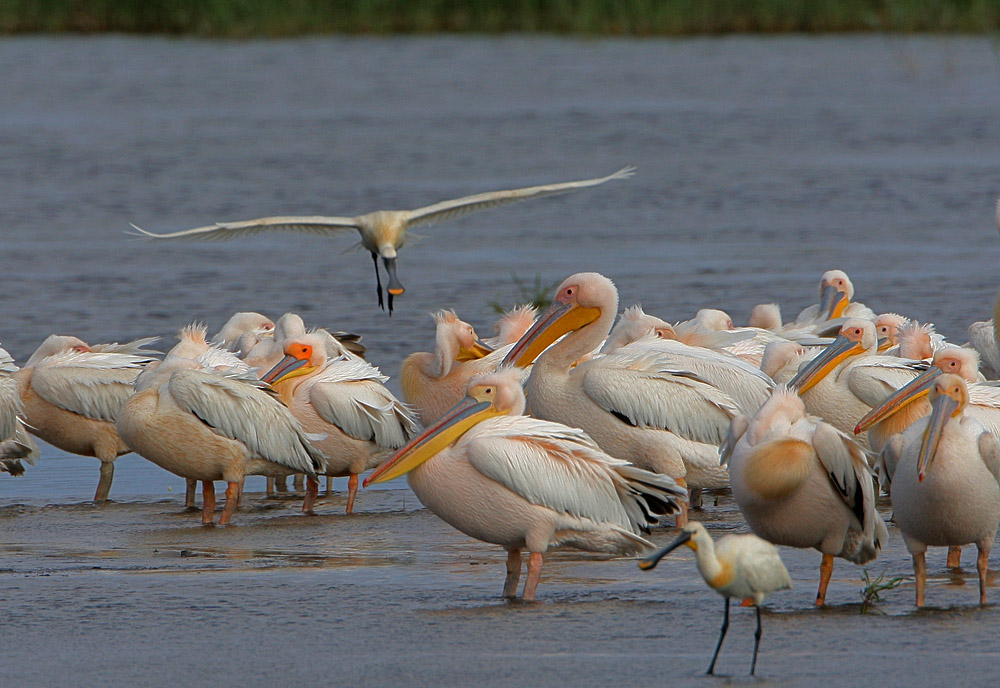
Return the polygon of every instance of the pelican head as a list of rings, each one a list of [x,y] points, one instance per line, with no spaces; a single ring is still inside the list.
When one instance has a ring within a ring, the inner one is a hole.
[[[921,324],[917,321],[909,320],[897,327],[897,339],[899,346],[898,355],[902,358],[918,360],[931,358],[934,353],[933,338],[935,334],[934,325],[929,323]]]
[[[883,352],[899,343],[899,328],[903,325],[908,322],[908,319],[896,313],[884,313],[877,316],[873,321],[875,326],[878,339],[878,351]]]
[[[731,318],[728,313],[718,309],[699,309],[692,321],[698,328],[709,331],[724,331],[733,329],[733,323]]]
[[[602,316],[605,311],[610,311],[612,319],[617,307],[617,291],[611,280],[597,273],[577,273],[565,279],[558,287],[553,303],[536,321],[507,354],[501,365],[512,364],[519,367],[527,367],[550,345],[564,334],[582,329]]]
[[[703,548],[707,541],[711,543],[711,539],[704,525],[696,521],[689,521],[683,528],[681,534],[668,545],[655,553],[639,561],[639,568],[643,570],[652,570],[662,558],[684,544],[697,553],[700,544]]]
[[[773,331],[777,331],[781,329],[782,325],[782,318],[779,305],[775,303],[769,303],[765,304],[757,304],[751,310],[748,323],[748,326]]]
[[[639,305],[634,305],[624,310],[609,334],[602,349],[603,353],[612,351],[637,341],[648,335],[655,334],[657,338],[666,339],[677,339],[673,326],[659,318],[645,313]]]
[[[942,374],[934,382],[930,391],[932,410],[923,438],[918,458],[918,480],[922,482],[929,467],[937,452],[944,427],[950,419],[959,415],[968,403],[968,392],[965,381],[956,374]]]
[[[838,336],[823,352],[799,370],[795,377],[788,383],[789,387],[797,389],[799,394],[804,393],[844,361],[853,356],[874,351],[877,345],[874,323],[867,320],[853,318],[847,320],[842,327]]]
[[[822,274],[820,285],[820,312],[827,320],[840,317],[850,303],[854,293],[853,285],[846,273],[840,270],[830,270]]]
[[[524,413],[525,401],[521,385],[521,374],[519,370],[507,368],[475,379],[470,383],[466,398],[411,440],[378,468],[364,481],[363,486],[396,478],[416,468],[452,444],[474,426],[490,418],[501,415],[520,415]]]
[[[92,349],[85,342],[75,336],[59,335],[52,334],[48,336],[38,347],[25,364],[25,367],[31,367],[43,359],[56,354],[68,351],[74,351],[84,353],[88,352]]]
[[[290,338],[285,343],[283,349],[285,356],[266,374],[260,379],[273,385],[290,378],[310,374],[326,362],[326,347],[322,335],[318,333],[309,334]]]
[[[938,377],[944,374],[954,374],[970,382],[975,381],[979,361],[977,352],[971,349],[955,346],[946,346],[939,350],[934,356],[931,366],[884,400],[880,405],[874,408],[859,421],[854,430],[855,434],[863,432],[884,419],[894,414],[909,404],[929,394]]]

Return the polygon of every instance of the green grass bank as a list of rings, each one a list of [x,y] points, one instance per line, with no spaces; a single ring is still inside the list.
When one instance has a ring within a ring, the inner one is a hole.
[[[274,37],[316,34],[529,33],[607,36],[675,36],[700,34],[805,32],[994,33],[1000,26],[1000,0],[432,0],[0,0],[0,32],[7,34],[32,33],[89,33],[110,32],[176,34],[216,37]]]

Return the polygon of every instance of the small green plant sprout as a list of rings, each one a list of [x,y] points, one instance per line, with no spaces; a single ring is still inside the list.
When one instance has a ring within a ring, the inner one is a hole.
[[[860,592],[862,599],[861,614],[865,614],[872,610],[873,605],[882,601],[881,596],[882,592],[893,589],[899,586],[906,579],[903,577],[893,577],[887,580],[885,571],[876,578],[872,578],[868,570],[864,568],[862,579],[864,586]]]
[[[552,304],[552,295],[555,289],[559,285],[558,281],[548,285],[543,284],[541,276],[536,274],[532,285],[520,278],[512,270],[511,277],[519,293],[516,304],[529,304],[542,312]],[[494,299],[488,303],[493,311],[500,315],[505,313],[513,306],[506,306]]]

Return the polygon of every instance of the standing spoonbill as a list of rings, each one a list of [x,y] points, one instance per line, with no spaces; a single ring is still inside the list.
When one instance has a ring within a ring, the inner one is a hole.
[[[979,579],[980,604],[986,604],[986,578],[989,554],[1000,520],[1000,442],[977,421],[964,413],[969,397],[965,381],[957,375],[943,374],[934,381],[930,394],[932,410],[930,416],[916,422],[901,435],[894,436],[889,443],[899,456],[893,479],[894,516],[912,558],[916,584],[916,606],[925,604],[926,570],[925,552],[928,546],[959,546],[975,542],[978,549],[977,567]]]
[[[427,225],[513,202],[568,192],[599,185],[611,180],[627,178],[634,174],[635,167],[627,166],[610,175],[598,178],[482,193],[444,201],[411,210],[380,210],[352,217],[304,216],[265,217],[247,221],[217,223],[207,226],[164,234],[155,234],[131,225],[140,236],[158,239],[194,239],[219,240],[271,230],[292,230],[324,235],[338,234],[346,230],[357,230],[360,234],[362,247],[370,252],[375,265],[379,308],[384,308],[382,284],[377,261],[381,257],[389,280],[387,304],[390,315],[393,309],[393,297],[404,293],[404,288],[396,276],[397,251],[404,246],[408,229],[420,225]]]
[[[750,675],[754,675],[760,640],[762,634],[760,606],[767,595],[774,591],[792,588],[792,582],[775,546],[752,534],[726,535],[715,544],[702,523],[691,521],[684,527],[680,536],[661,550],[639,562],[639,568],[650,571],[662,558],[681,545],[685,545],[695,551],[696,561],[699,572],[707,584],[724,597],[724,617],[720,635],[707,674],[713,674],[718,655],[729,625],[730,597],[742,600],[742,606],[755,605],[757,626],[754,636],[754,646]]]
[[[457,529],[474,538],[503,546],[508,552],[504,597],[514,599],[520,575],[521,550],[531,552],[522,599],[533,600],[540,576],[543,554],[551,547],[563,545],[589,551],[623,555],[635,554],[653,546],[639,535],[660,516],[677,512],[684,493],[671,478],[648,472],[606,454],[581,430],[524,416],[525,402],[518,369],[505,368],[471,382],[466,398],[393,455],[364,481],[365,486],[409,473],[409,484],[424,506]]]

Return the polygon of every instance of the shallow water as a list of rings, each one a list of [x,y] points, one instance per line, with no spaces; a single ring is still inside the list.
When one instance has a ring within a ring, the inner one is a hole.
[[[20,361],[50,332],[71,333],[93,342],[171,333],[195,318],[215,328],[234,310],[299,311],[309,323],[363,333],[372,361],[394,376],[405,353],[433,345],[428,311],[449,306],[488,334],[492,300],[510,306],[519,299],[509,273],[551,285],[575,270],[599,270],[617,281],[623,301],[676,321],[704,306],[722,307],[742,322],[754,303],[779,300],[789,318],[814,299],[819,273],[834,266],[848,270],[864,303],[937,323],[940,331],[961,342],[968,322],[990,317],[999,244],[992,209],[1000,184],[1000,67],[988,41],[956,38],[737,38],[670,41],[576,41],[536,38],[320,39],[262,42],[108,38],[9,38],[0,42],[0,133],[4,269],[0,274],[0,341]],[[401,481],[360,495],[356,517],[343,516],[345,480],[310,519],[297,513],[298,499],[264,499],[262,479],[254,480],[233,528],[204,529],[181,507],[184,482],[131,455],[119,458],[110,506],[91,505],[98,463],[49,448],[23,478],[0,480],[1,578],[9,649],[0,665],[2,685],[135,685],[333,683],[348,685],[701,685],[720,624],[721,600],[703,585],[689,556],[678,553],[648,574],[628,562],[566,552],[548,556],[537,605],[502,603],[503,553],[455,532],[423,509]],[[930,555],[930,610],[914,612],[912,583],[885,593],[877,615],[860,615],[861,568],[838,561],[826,610],[812,610],[819,554],[784,549],[796,587],[768,601],[757,684],[930,685],[952,676],[967,684],[996,684],[996,607],[977,608],[973,553],[961,575],[943,569],[944,552]],[[477,191],[606,174],[626,164],[639,165],[636,177],[579,194],[518,205],[430,228],[400,253],[400,277],[408,288],[391,319],[377,311],[369,256],[344,252],[356,239],[274,234],[221,244],[153,244],[124,237],[129,221],[157,232],[271,214],[353,214],[386,207],[411,207]],[[736,609],[718,670],[746,683],[754,615]],[[909,576],[909,558],[894,527],[890,545],[868,571]],[[717,533],[743,527],[726,496],[702,514]]]

